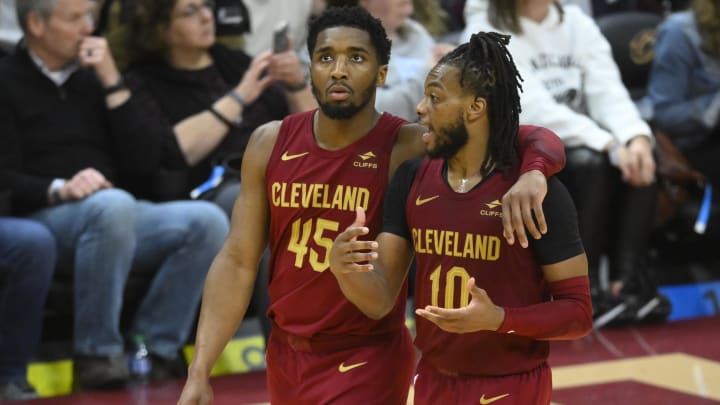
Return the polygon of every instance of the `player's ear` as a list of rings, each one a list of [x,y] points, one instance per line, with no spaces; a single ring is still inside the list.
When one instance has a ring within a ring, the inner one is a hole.
[[[379,67],[378,74],[376,80],[376,87],[383,87],[386,80],[388,69],[388,65],[383,65]]]
[[[467,109],[468,120],[471,121],[481,118],[485,117],[487,113],[487,102],[485,98],[479,97],[474,97],[473,101],[469,105]]]

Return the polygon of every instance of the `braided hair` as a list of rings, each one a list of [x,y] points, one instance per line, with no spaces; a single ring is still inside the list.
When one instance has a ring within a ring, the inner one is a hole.
[[[456,67],[460,72],[460,85],[464,92],[472,92],[475,97],[484,98],[487,102],[487,110],[490,134],[488,141],[488,153],[481,167],[482,176],[486,176],[495,164],[499,168],[506,168],[513,164],[516,156],[515,149],[521,108],[519,92],[523,90],[520,83],[522,79],[507,48],[511,36],[492,32],[479,32],[471,36],[469,42],[462,44],[439,60],[438,64]]]

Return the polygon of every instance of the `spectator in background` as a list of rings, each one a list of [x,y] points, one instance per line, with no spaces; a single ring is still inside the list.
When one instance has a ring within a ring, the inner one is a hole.
[[[143,96],[143,109],[153,122],[151,136],[162,139],[157,142],[167,142],[172,150],[169,155],[174,161],[168,168],[186,173],[187,180],[183,186],[168,195],[174,198],[187,198],[191,191],[210,178],[214,167],[230,160],[237,171],[250,134],[255,128],[269,121],[283,119],[288,113],[310,109],[316,105],[299,61],[292,50],[274,55],[267,50],[253,59],[241,51],[233,51],[215,42],[215,25],[210,3],[199,0],[148,0],[136,5],[130,20],[128,44],[131,61],[127,80],[135,92]],[[203,197],[219,204],[229,216],[240,186],[239,176],[226,173],[226,182],[210,196]]]
[[[655,164],[652,152],[653,138],[650,128],[641,118],[622,82],[609,45],[592,19],[576,6],[564,6],[554,0],[490,0],[487,14],[469,17],[463,39],[475,31],[501,30],[514,36],[509,46],[523,79],[521,123],[544,126],[556,132],[565,143],[568,162],[565,170],[558,175],[568,188],[577,206],[581,235],[588,255],[595,316],[608,312],[623,319],[632,320],[648,315],[646,303],[660,310],[656,286],[649,274],[647,251],[654,220],[655,200]],[[599,270],[600,256],[609,255],[612,285],[607,293],[601,289]],[[484,0],[469,0],[467,6],[471,8]]]
[[[656,43],[655,56],[652,67],[648,87],[648,99],[653,107],[652,123],[673,137],[675,143],[684,153],[693,166],[707,177],[712,184],[720,185],[720,166],[717,162],[720,146],[718,127],[720,120],[720,0],[694,0],[691,10],[672,15],[659,27]]]
[[[27,381],[27,366],[41,337],[42,311],[51,281],[56,259],[56,250],[55,241],[49,230],[41,224],[30,220],[2,216],[0,220],[0,402],[31,399],[39,397],[35,390]]]
[[[197,0],[147,0],[136,4],[131,16],[128,42],[131,59],[128,81],[136,93],[143,93],[144,110],[153,120],[152,136],[160,137],[171,146],[174,163],[169,167],[182,176],[178,189],[167,191],[165,197],[187,198],[194,189],[204,190],[216,167],[222,167],[225,171],[221,183],[199,196],[218,204],[230,216],[241,185],[239,175],[240,163],[251,132],[260,125],[273,120],[280,120],[290,113],[313,108],[316,104],[296,52],[291,49],[275,54],[266,50],[253,59],[242,51],[231,50],[215,41],[215,23],[210,3]],[[261,318],[263,334],[269,336],[270,322],[263,316],[267,308],[266,272],[263,268],[258,278],[253,303]]]
[[[24,32],[24,43],[14,54],[0,61],[0,181],[12,191],[14,214],[28,216],[43,223],[56,238],[60,263],[74,263],[74,382],[77,388],[105,388],[123,384],[128,377],[123,338],[119,326],[124,285],[132,267],[157,267],[157,272],[135,317],[130,333],[144,335],[153,363],[153,378],[180,377],[185,371],[184,361],[179,352],[191,332],[207,269],[228,231],[227,217],[212,203],[179,201],[159,205],[139,200],[121,187],[132,189],[137,185],[127,182],[126,174],[149,178],[162,164],[163,145],[152,143],[144,123],[144,112],[130,90],[125,87],[104,39],[90,36],[92,25],[88,18],[90,3],[86,0],[24,0],[18,3],[18,17]]]

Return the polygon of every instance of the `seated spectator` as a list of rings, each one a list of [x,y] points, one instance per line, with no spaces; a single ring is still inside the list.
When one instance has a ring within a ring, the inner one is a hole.
[[[187,198],[193,190],[210,178],[214,167],[233,159],[233,168],[239,171],[239,162],[252,131],[263,123],[284,118],[287,114],[316,106],[299,61],[292,51],[274,55],[266,51],[253,59],[241,51],[233,51],[215,42],[213,13],[210,4],[195,0],[160,1],[148,0],[136,5],[131,16],[128,41],[131,64],[128,75],[128,82],[137,93],[144,93],[144,112],[154,118],[152,136],[160,137],[173,149],[170,155],[175,158],[170,167],[187,173],[187,181],[171,198]],[[219,204],[229,216],[240,186],[239,177],[226,173],[222,187],[203,197]]]
[[[648,87],[648,98],[653,108],[652,123],[673,137],[674,142],[696,169],[703,173],[712,184],[720,185],[720,166],[717,162],[720,145],[718,126],[720,122],[720,42],[720,0],[694,0],[691,10],[672,15],[659,27],[656,42],[655,58],[652,67]]]
[[[42,318],[42,311],[52,278],[56,257],[55,241],[49,230],[40,223],[25,219],[6,217],[0,217],[0,402],[31,399],[39,397],[35,390],[26,380],[27,368],[40,337]]]
[[[151,177],[162,164],[163,146],[148,135],[142,107],[124,85],[104,39],[90,36],[92,25],[88,18],[89,0],[25,0],[17,3],[18,19],[24,31],[24,40],[12,55],[0,60],[0,181],[12,191],[14,214],[27,216],[47,225],[57,242],[59,264],[74,266],[74,383],[77,388],[104,388],[123,384],[129,378],[123,338],[119,325],[124,287],[129,273],[134,267],[157,268],[157,272],[135,316],[129,335],[142,334],[151,354],[154,378],[180,377],[186,369],[180,351],[191,332],[207,270],[228,231],[228,219],[217,206],[208,202],[182,201],[159,204],[138,200],[122,186],[132,189],[136,186],[126,181],[126,174],[136,178]]]
[[[649,272],[647,252],[653,225],[656,193],[654,185],[655,163],[652,152],[653,138],[650,128],[641,118],[622,82],[609,45],[592,19],[574,5],[563,6],[557,1],[518,1],[490,0],[487,14],[470,19],[462,38],[468,38],[474,31],[499,30],[513,35],[509,46],[523,80],[521,123],[539,125],[554,130],[565,143],[568,163],[565,170],[558,175],[570,191],[578,210],[580,231],[588,255],[595,316],[611,311],[628,321],[648,316],[646,303],[659,310],[661,301]],[[600,257],[605,254],[609,256],[612,285],[607,293],[601,287],[599,272]],[[483,0],[468,0],[469,7]]]
[[[192,0],[163,1],[149,0],[138,4],[131,15],[128,41],[131,58],[128,80],[136,92],[146,94],[144,112],[155,119],[152,134],[167,140],[174,158],[171,167],[184,175],[184,185],[168,195],[174,198],[187,198],[193,190],[201,191],[217,166],[224,168],[223,180],[215,187],[198,196],[216,203],[230,216],[240,188],[239,172],[241,160],[250,135],[258,126],[273,120],[280,120],[290,113],[312,108],[316,106],[302,66],[295,52],[291,49],[275,54],[264,52],[253,59],[243,52],[229,49],[215,41],[214,20],[210,4]],[[267,308],[266,270],[261,269],[252,303],[257,313],[264,314]],[[271,325],[263,315],[260,319],[264,336],[269,336]]]

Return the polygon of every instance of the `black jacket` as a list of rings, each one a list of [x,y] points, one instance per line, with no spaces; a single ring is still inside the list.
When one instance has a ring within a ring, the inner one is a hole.
[[[41,72],[22,45],[13,54],[0,60],[0,188],[10,189],[13,197],[13,211],[17,214],[24,214],[47,206],[47,190],[53,178],[70,178],[81,170],[91,167],[99,171],[115,185],[132,190],[134,185],[125,180],[131,176],[134,180],[151,178],[170,156],[173,150],[159,138],[146,136],[149,127],[137,98],[133,97],[121,106],[110,111],[106,108],[102,87],[93,70],[82,68],[73,73],[65,83],[59,87]]]

